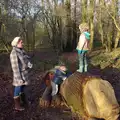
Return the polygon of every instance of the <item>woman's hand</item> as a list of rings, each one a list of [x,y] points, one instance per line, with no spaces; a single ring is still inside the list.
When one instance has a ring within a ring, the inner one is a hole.
[[[28,68],[32,68],[33,67],[33,63],[32,65],[29,61],[28,64]]]

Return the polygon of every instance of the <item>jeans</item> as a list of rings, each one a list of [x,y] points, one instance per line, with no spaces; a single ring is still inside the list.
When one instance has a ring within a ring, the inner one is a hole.
[[[82,52],[84,53],[78,54],[79,60],[79,68],[80,69],[76,70],[82,73],[83,72],[87,72],[88,68],[87,57],[86,56],[86,52]]]
[[[25,85],[21,85],[23,86],[15,86],[14,89],[14,97],[19,97],[20,94],[24,92]]]
[[[52,90],[52,94],[51,95],[53,96],[57,94],[58,92],[58,85],[51,81]]]

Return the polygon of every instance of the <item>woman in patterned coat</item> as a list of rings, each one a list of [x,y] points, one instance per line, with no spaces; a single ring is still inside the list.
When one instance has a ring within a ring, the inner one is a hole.
[[[22,102],[25,102],[25,98],[24,91],[25,86],[28,85],[28,71],[31,67],[32,69],[32,65],[29,60],[30,58],[23,49],[23,40],[19,37],[15,37],[12,42],[11,44],[13,48],[10,55],[10,60],[13,73],[13,80],[14,92],[14,96],[15,110],[21,111],[25,109],[22,106],[21,108],[21,104],[19,103],[21,103],[20,98],[22,98]]]

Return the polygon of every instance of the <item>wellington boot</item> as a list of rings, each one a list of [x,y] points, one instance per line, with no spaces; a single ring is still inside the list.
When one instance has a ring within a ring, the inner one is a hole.
[[[20,106],[20,97],[16,97],[15,99],[14,97],[15,109],[15,110],[19,111],[23,111],[24,109],[24,108]]]

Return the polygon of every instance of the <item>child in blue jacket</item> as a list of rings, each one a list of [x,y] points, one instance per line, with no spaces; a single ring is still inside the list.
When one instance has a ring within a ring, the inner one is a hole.
[[[52,96],[56,95],[58,92],[58,86],[65,80],[67,80],[65,79],[71,75],[71,73],[67,73],[67,69],[66,66],[62,65],[60,66],[58,66],[55,70],[55,74],[52,81],[51,80],[52,92]]]

